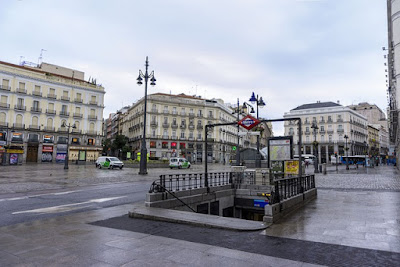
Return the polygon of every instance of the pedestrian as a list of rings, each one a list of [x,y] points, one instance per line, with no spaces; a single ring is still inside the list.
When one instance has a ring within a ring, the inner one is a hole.
[[[309,162],[307,161],[305,161],[306,168],[308,168]]]

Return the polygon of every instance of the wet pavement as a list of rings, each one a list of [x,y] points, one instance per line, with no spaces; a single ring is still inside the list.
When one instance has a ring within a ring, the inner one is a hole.
[[[400,261],[400,174],[393,166],[381,166],[374,168],[345,170],[344,166],[340,166],[337,174],[334,167],[329,167],[327,175],[316,174],[318,197],[302,208],[293,212],[263,231],[241,232],[207,228],[163,222],[128,218],[127,214],[135,204],[124,205],[2,227],[0,227],[0,266],[155,266],[159,265],[168,266],[308,266],[316,265],[335,266],[397,266]],[[96,180],[96,170],[89,174],[89,169],[83,174],[78,170],[68,170],[72,173],[66,179],[59,170],[26,170],[24,175],[12,170],[4,172],[0,166],[0,192],[2,196],[24,189],[23,184],[31,185],[32,179],[41,186],[75,186],[88,184],[90,180],[106,183],[117,181],[134,181],[138,179],[155,180],[159,172],[166,172],[170,170],[160,170],[146,177],[136,175],[137,170],[107,171]],[[49,177],[51,172],[57,178],[53,181]],[[67,182],[62,184],[64,178]]]

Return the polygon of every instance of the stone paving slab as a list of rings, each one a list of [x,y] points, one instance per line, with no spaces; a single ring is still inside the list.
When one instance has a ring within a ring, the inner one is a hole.
[[[203,214],[184,211],[175,210],[158,208],[151,207],[147,207],[143,205],[135,205],[135,207],[129,212],[129,216],[133,218],[141,218],[153,220],[165,221],[178,223],[182,223],[214,228],[226,229],[238,231],[253,231],[262,230],[268,227],[268,225],[261,222],[232,218]]]

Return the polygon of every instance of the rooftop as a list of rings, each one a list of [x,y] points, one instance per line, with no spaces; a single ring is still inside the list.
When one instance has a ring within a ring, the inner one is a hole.
[[[315,102],[317,103],[304,104],[293,109],[291,110],[297,110],[310,109],[321,108],[334,107],[338,107],[343,106],[337,103],[331,102]]]

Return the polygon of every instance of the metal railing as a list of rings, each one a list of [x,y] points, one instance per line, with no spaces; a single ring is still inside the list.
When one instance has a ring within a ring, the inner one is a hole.
[[[307,176],[295,177],[287,178],[274,180],[274,190],[271,194],[271,204],[278,203],[284,200],[289,198],[303,193],[311,189],[315,188],[315,175],[305,175]]]
[[[160,175],[159,183],[162,187],[160,190],[166,189],[172,192],[202,188],[206,188],[204,174],[202,173],[196,173],[192,174],[180,174]],[[222,186],[231,184],[232,180],[232,172],[216,172],[214,173],[208,173],[208,183],[209,187]],[[163,191],[158,191],[159,192],[165,192]]]

